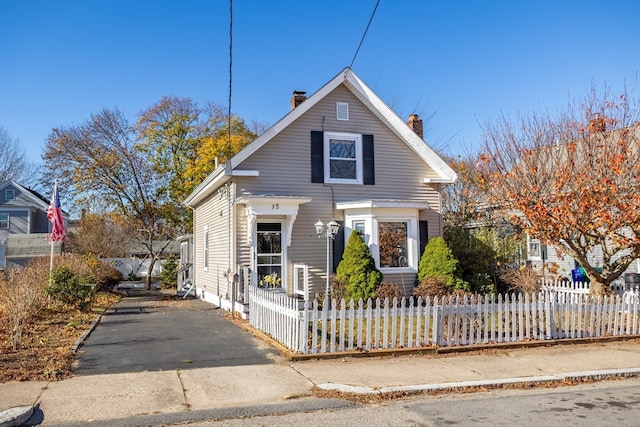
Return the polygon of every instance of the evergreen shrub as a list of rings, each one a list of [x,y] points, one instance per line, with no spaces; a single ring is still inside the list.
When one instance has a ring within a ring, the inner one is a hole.
[[[376,268],[375,263],[368,247],[363,240],[359,232],[353,231],[350,236],[343,254],[343,258],[338,265],[336,272],[336,279],[346,281],[347,289],[347,299],[353,299],[357,301],[361,298],[365,301],[369,298],[376,298],[376,289],[383,279],[382,273]]]

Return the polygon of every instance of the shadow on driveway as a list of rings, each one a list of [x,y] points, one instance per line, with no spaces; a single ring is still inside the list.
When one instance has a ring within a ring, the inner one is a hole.
[[[223,318],[225,312],[208,303],[192,299],[184,300],[153,291],[137,296],[129,296],[105,312],[97,326],[77,352],[75,375],[87,375],[232,366],[268,364],[276,362],[280,356],[275,349]]]

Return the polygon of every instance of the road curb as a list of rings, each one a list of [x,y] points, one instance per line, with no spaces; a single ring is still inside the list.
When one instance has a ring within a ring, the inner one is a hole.
[[[0,427],[13,427],[23,425],[32,415],[34,411],[34,406],[22,406],[20,407],[14,407],[0,412]]]
[[[424,384],[376,388],[332,383],[317,384],[316,387],[328,391],[335,391],[343,393],[363,395],[380,395],[398,393],[414,393],[448,391],[459,391],[467,389],[488,388],[504,388],[515,385],[529,385],[559,383],[564,383],[568,381],[578,381],[601,380],[615,378],[640,377],[640,368],[626,368],[622,369],[616,369],[593,371],[575,372],[556,375],[538,376],[484,380],[467,381],[443,383]]]
[[[108,307],[105,307],[94,319],[87,330],[85,330],[83,334],[78,338],[74,344],[71,349],[74,354],[77,353],[78,349],[84,344],[84,342],[93,331],[101,319],[102,315],[107,311]]]

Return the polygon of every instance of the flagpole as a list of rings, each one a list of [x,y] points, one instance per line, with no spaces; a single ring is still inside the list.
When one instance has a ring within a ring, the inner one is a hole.
[[[51,202],[47,213],[47,217],[51,222],[50,245],[51,243],[49,280],[49,286],[52,286],[52,275],[54,263],[54,245],[56,241],[64,241],[65,237],[64,220],[62,215],[57,185],[57,179],[55,179],[53,192]]]
[[[54,262],[53,260],[54,256],[54,242],[52,238],[53,236],[50,235],[50,246],[51,244],[50,253],[50,261],[49,282],[50,287],[52,283],[52,273]],[[51,206],[55,205],[54,204],[54,200],[57,195],[57,179],[55,179],[54,182],[54,188],[51,202]]]

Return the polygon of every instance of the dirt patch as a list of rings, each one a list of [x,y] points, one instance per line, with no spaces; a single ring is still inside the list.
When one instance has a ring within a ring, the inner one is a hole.
[[[0,378],[0,382],[17,381],[43,381],[60,380],[70,377],[72,373],[71,367],[74,360],[73,345],[89,327],[94,319],[102,313],[105,308],[120,300],[120,296],[105,293],[97,295],[92,308],[86,311],[54,304],[42,311],[29,323],[25,327],[22,338],[22,346],[17,350],[13,351],[10,336],[2,311],[0,314]]]

